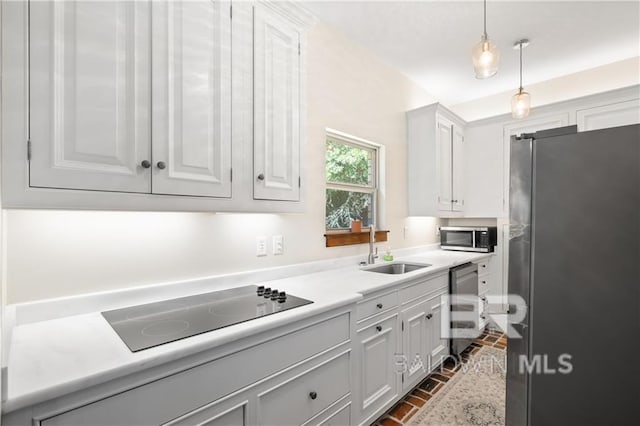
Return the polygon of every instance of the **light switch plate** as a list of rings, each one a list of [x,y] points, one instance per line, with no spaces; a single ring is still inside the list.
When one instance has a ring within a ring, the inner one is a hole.
[[[273,246],[272,249],[274,255],[281,255],[284,253],[283,240],[283,236],[281,235],[275,235],[277,236],[273,236],[272,243]]]
[[[260,257],[265,256],[267,256],[267,250],[266,241],[267,241],[265,236],[260,236],[256,237],[256,256]]]

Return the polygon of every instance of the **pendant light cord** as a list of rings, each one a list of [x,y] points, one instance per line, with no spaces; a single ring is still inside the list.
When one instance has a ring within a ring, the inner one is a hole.
[[[485,40],[487,38],[486,21],[486,0],[484,0],[484,36]]]
[[[520,49],[519,47],[520,53],[520,84],[519,91],[521,94],[523,90],[522,83],[522,54],[523,56],[522,52],[523,48],[522,41],[520,41]]]

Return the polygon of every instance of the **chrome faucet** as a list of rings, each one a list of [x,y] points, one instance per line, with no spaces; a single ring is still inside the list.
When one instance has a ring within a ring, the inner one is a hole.
[[[367,262],[369,264],[373,264],[375,263],[375,259],[378,257],[377,252],[377,247],[374,254],[375,232],[375,227],[373,223],[372,224],[371,222],[370,227],[369,252]]]

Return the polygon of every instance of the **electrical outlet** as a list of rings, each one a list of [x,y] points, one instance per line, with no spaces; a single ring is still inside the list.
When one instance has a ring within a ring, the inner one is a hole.
[[[256,237],[256,256],[260,257],[268,255],[267,254],[267,241],[265,236],[260,236]]]
[[[272,246],[273,244],[272,250],[274,255],[282,255],[284,251],[283,242],[283,236],[281,235],[277,235],[272,237]]]

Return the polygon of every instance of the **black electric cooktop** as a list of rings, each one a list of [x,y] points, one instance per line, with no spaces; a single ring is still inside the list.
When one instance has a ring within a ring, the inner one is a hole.
[[[311,301],[261,286],[246,286],[232,289],[213,292],[102,312],[103,316],[133,353],[138,351],[229,326],[312,303]]]

